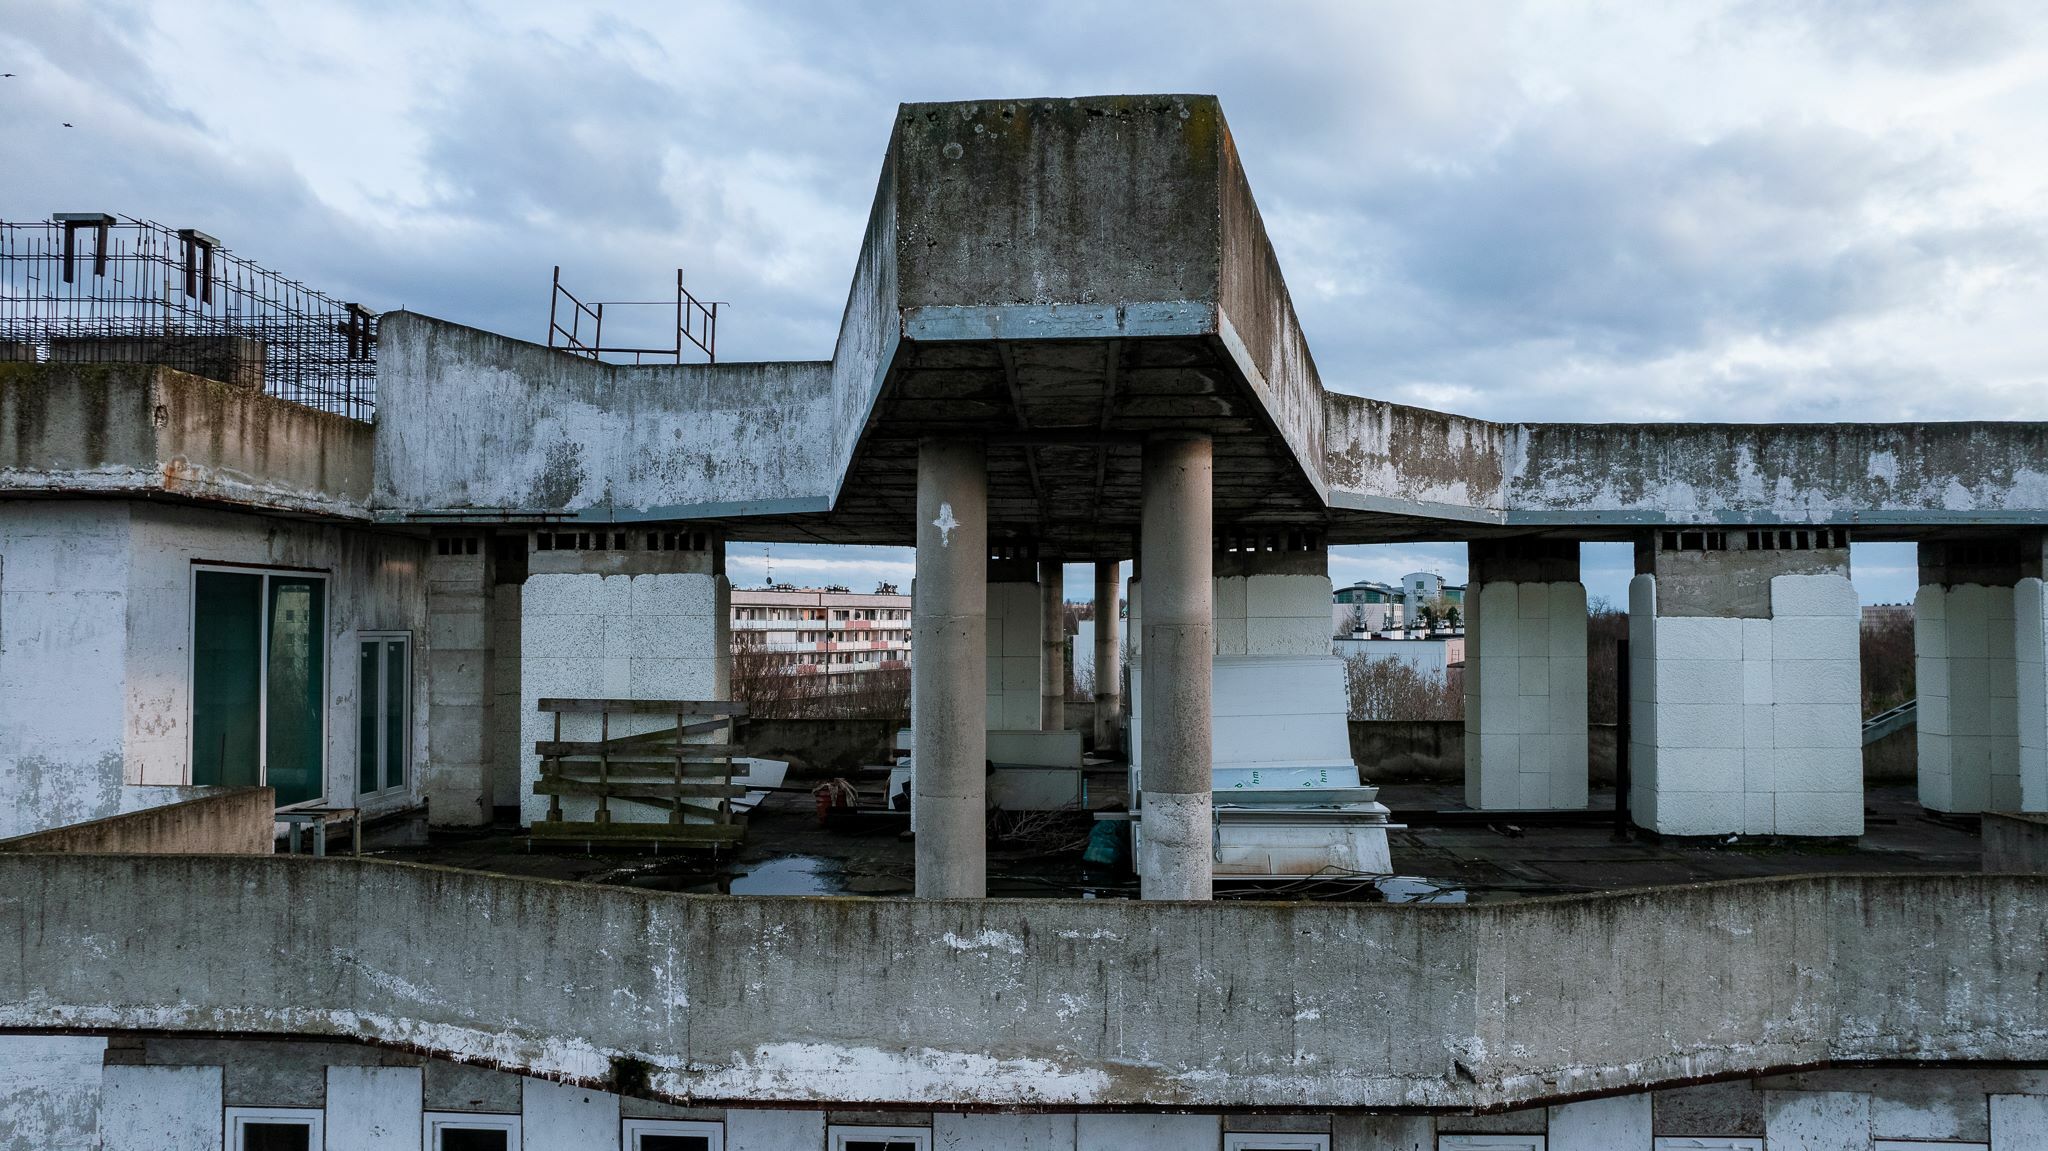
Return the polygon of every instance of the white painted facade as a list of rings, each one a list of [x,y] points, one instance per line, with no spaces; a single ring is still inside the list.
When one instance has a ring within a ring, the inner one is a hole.
[[[1632,812],[1638,825],[1671,835],[1753,834],[1856,836],[1864,829],[1860,699],[1860,609],[1854,589],[1845,575],[1781,575],[1769,579],[1770,618],[1659,615],[1655,575],[1636,575],[1630,590]]]
[[[1586,807],[1588,794],[1587,661],[1587,599],[1579,582],[1494,582],[1474,585],[1465,600],[1465,708],[1466,804],[1479,809],[1574,809]]]
[[[1919,588],[1914,605],[1919,795],[1928,809],[1954,813],[2019,810],[2021,801],[2020,725],[2017,686],[2015,588],[1970,583],[1951,586],[1930,583]]]
[[[636,1132],[674,1132],[705,1138],[713,1151],[826,1151],[849,1140],[887,1136],[932,1151],[1216,1151],[1450,1151],[1530,1147],[1585,1151],[2033,1151],[2048,1145],[2048,1069],[1947,1069],[1809,1072],[1647,1092],[1483,1115],[1064,1113],[865,1112],[672,1106],[585,1087],[341,1044],[176,1040],[128,1049],[113,1063],[104,1038],[0,1036],[0,1151],[238,1151],[229,1137],[234,1114],[261,1111],[319,1125],[326,1151],[433,1151],[436,1126],[495,1126],[532,1151],[632,1151]],[[208,1059],[208,1063],[161,1064],[159,1056]]]
[[[368,529],[169,504],[86,501],[11,501],[0,512],[0,744],[0,838],[186,799],[191,781],[193,574],[196,565],[282,570],[324,576],[327,588],[324,683],[326,800],[356,805],[358,633],[368,631],[403,633],[413,638],[408,785],[362,801],[367,810],[392,810],[416,803],[429,768],[428,707],[418,682],[428,641],[422,568],[427,540]]]

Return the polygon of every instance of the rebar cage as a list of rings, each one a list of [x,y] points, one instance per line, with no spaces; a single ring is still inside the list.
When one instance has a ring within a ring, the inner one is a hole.
[[[366,422],[374,415],[377,314],[355,303],[341,301],[233,254],[205,232],[101,213],[59,213],[47,222],[0,222],[0,361],[151,362],[264,391],[287,401]]]

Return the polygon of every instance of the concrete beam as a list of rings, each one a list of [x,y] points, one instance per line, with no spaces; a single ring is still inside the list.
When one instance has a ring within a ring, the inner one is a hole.
[[[2048,1046],[2048,877],[1983,875],[1794,877],[1498,904],[1416,907],[1357,904],[1180,905],[1141,901],[812,899],[696,897],[337,858],[0,856],[0,936],[13,941],[0,972],[0,1029],[34,1032],[113,1030],[360,1039],[443,1058],[603,1086],[620,1058],[648,1064],[650,1096],[702,1105],[1080,1109],[1463,1110],[1520,1106],[1813,1066],[2042,1064]]]

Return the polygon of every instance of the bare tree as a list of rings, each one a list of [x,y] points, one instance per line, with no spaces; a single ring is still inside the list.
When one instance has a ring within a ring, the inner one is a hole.
[[[1448,682],[1426,675],[1404,661],[1394,657],[1373,658],[1361,655],[1345,659],[1349,718],[1356,720],[1454,720],[1463,718],[1463,695]]]

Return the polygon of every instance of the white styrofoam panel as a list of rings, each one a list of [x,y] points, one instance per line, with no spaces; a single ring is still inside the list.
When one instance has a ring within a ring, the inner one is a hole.
[[[1779,663],[1789,659],[1858,661],[1860,657],[1860,624],[1854,617],[1791,617],[1772,620],[1774,657]]]
[[[1804,792],[1851,791],[1861,793],[1863,765],[1861,746],[1853,747],[1780,748],[1773,750],[1776,785],[1779,790]]]
[[[1739,660],[1669,660],[1660,668],[1658,702],[1667,705],[1709,704],[1728,704],[1742,701],[1744,697],[1744,674],[1747,663]]]
[[[1519,655],[1519,586],[1511,583],[1496,583],[1478,587],[1476,599],[1468,593],[1468,604],[1477,604],[1476,617],[1490,621],[1483,635],[1486,657]]]
[[[1344,710],[1344,662],[1330,655],[1313,657],[1261,658],[1217,658],[1212,666],[1213,715],[1253,715],[1318,714]]]
[[[1742,829],[1743,834],[1762,835],[1775,834],[1777,830],[1775,820],[1775,795],[1768,793],[1745,793],[1743,797],[1744,818]]]
[[[1778,748],[1861,747],[1861,720],[1858,706],[1853,703],[1835,704],[1778,704],[1773,707],[1774,746]]]
[[[1670,703],[1660,699],[1657,703],[1657,743],[1662,748],[1741,748],[1745,744],[1743,705],[1738,702],[1714,704],[1690,704]]]
[[[1655,657],[1659,662],[1685,660],[1713,660],[1736,661],[1742,658],[1742,621],[1734,618],[1704,617],[1666,617],[1655,620]]]
[[[1924,734],[1931,733],[1945,735],[1951,732],[1949,700],[1945,693],[1941,695],[1921,697],[1916,706],[1916,726]]]
[[[1315,619],[1327,627],[1333,591],[1331,582],[1326,575],[1300,574],[1264,574],[1249,577],[1246,581],[1246,616],[1250,618],[1265,617]]]
[[[1331,645],[1327,619],[1318,617],[1252,617],[1246,621],[1246,656],[1312,656],[1330,653]]]
[[[1774,650],[1772,621],[1768,619],[1752,619],[1746,618],[1741,621],[1742,635],[1742,658],[1746,661],[1768,661],[1772,659]]]
[[[1587,598],[1583,585],[1575,582],[1559,582],[1546,585],[1549,592],[1550,651],[1553,656],[1582,658],[1586,655],[1587,635]]]
[[[1517,655],[1547,657],[1550,653],[1550,622],[1547,615],[1538,617],[1519,617],[1516,622],[1517,636]]]
[[[1523,582],[1513,584],[1517,592],[1517,612],[1521,619],[1548,619],[1551,601],[1548,583]]]
[[[1521,809],[1542,809],[1549,807],[1551,774],[1547,771],[1524,771],[1518,773],[1515,806]]]
[[[1749,794],[1769,794],[1777,790],[1776,760],[1777,752],[1769,746],[1758,747],[1751,746],[1744,749],[1743,790]]]
[[[721,694],[717,689],[718,660],[710,658],[636,658],[629,661],[628,699],[708,700],[718,698]]]
[[[1775,795],[1777,834],[1801,836],[1860,836],[1863,832],[1863,798],[1860,792],[1829,792],[1815,793],[1781,790]]]
[[[1547,1143],[1546,1136],[1533,1134],[1440,1134],[1437,1140],[1437,1151],[1546,1151]]]
[[[1549,678],[1550,688],[1549,694],[1555,699],[1575,701],[1575,706],[1583,708],[1588,692],[1588,661],[1582,657],[1553,657],[1549,662],[1550,674]]]
[[[1744,817],[1743,796],[1739,791],[1716,791],[1710,792],[1676,791],[1663,786],[1656,790],[1653,829],[1661,834],[1682,835],[1715,835],[1739,832]]]
[[[1738,1136],[1668,1136],[1656,1138],[1653,1145],[1653,1151],[1765,1151],[1765,1144],[1762,1138]]]
[[[1219,618],[1214,624],[1215,654],[1219,656],[1243,656],[1249,654],[1248,643],[1248,621],[1243,618]],[[1324,643],[1327,648],[1329,641],[1326,637]]]
[[[1550,807],[1562,809],[1582,809],[1589,803],[1588,756],[1585,735],[1553,734],[1549,737],[1552,744],[1553,767],[1550,773]]]
[[[522,710],[530,711],[534,702],[542,698],[599,698],[604,680],[604,659],[595,657],[550,656],[530,654],[521,657],[521,678],[525,705]]]
[[[1947,697],[1950,693],[1950,674],[1951,660],[1946,657],[1931,657],[1923,655],[1915,659],[1915,676],[1916,694],[1923,700],[1929,697]]]
[[[423,1103],[423,1073],[420,1067],[386,1067],[331,1065],[326,1068],[324,1131],[325,1151],[416,1151],[420,1146]]]
[[[656,573],[627,577],[628,614],[643,617],[674,618],[713,618],[729,610],[729,587],[722,578],[706,573]]]
[[[1739,747],[1664,747],[1659,749],[1659,781],[1661,787],[1681,791],[1724,791],[1740,794],[1744,788],[1745,751]]]
[[[1861,690],[1860,669],[1855,661],[1824,659],[1779,659],[1772,664],[1773,692],[1772,702],[1793,704],[1834,703],[1860,700]]]
[[[157,1066],[119,1064],[103,1067],[99,1124],[102,1151],[219,1151],[223,1144],[223,1073],[220,1067],[188,1066]]]
[[[1746,705],[1770,705],[1774,699],[1775,688],[1773,672],[1774,663],[1770,661],[1745,659],[1741,664],[1741,700]]]
[[[1860,619],[1860,601],[1850,579],[1840,575],[1782,575],[1771,578],[1771,612],[1774,619],[1795,616],[1833,616]]]
[[[1550,692],[1550,661],[1548,657],[1523,654],[1516,658],[1517,674],[1517,694],[1526,697],[1547,697]]]
[[[1243,619],[1249,617],[1249,582],[1247,577],[1236,576],[1215,577],[1212,592],[1212,610],[1216,619]]]
[[[1005,656],[1002,660],[1002,689],[1005,696],[1022,692],[1029,693],[1035,702],[1039,697],[1041,662],[1036,653],[1024,656]]]
[[[1550,732],[1551,712],[1550,702],[1547,696],[1519,696],[1502,708],[1515,716],[1515,732],[1519,734],[1546,734]]]
[[[1481,660],[1477,669],[1480,697],[1483,702],[1488,699],[1508,701],[1520,695],[1520,665],[1518,656],[1491,653]],[[1472,679],[1471,670],[1468,664],[1467,680]]]

